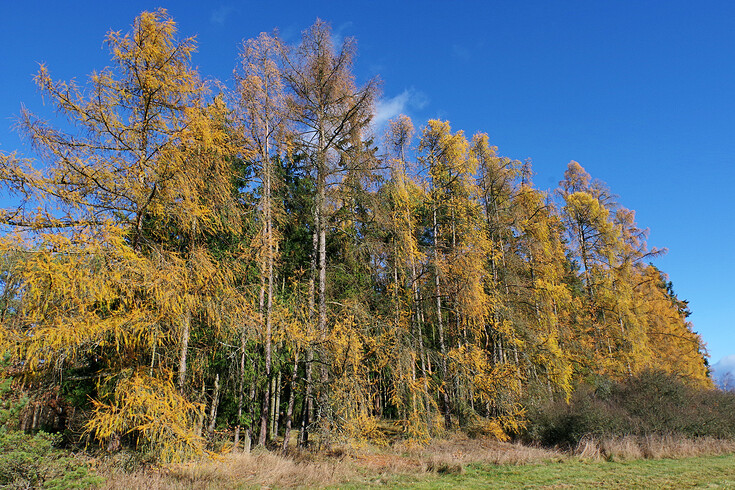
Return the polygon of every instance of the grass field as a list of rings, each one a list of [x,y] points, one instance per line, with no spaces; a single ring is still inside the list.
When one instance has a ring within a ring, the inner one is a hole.
[[[294,487],[323,488],[359,488],[377,486],[408,488],[724,488],[735,488],[735,444],[729,441],[703,440],[694,441],[657,439],[641,440],[617,440],[586,444],[573,453],[549,450],[493,441],[457,437],[435,441],[427,447],[390,447],[336,448],[329,454],[303,452],[285,456],[258,449],[249,454],[231,454],[200,462],[122,472],[119,463],[97,469],[106,482],[103,487],[111,489],[144,488],[148,489]]]
[[[639,460],[624,462],[593,462],[571,461],[547,464],[535,464],[519,466],[508,466],[468,465],[461,474],[442,475],[429,473],[420,477],[404,475],[370,483],[399,487],[422,488],[485,488],[504,489],[527,488],[648,488],[652,489],[711,488],[735,488],[735,454],[681,459]],[[347,485],[356,488],[364,486],[366,482],[357,482]]]

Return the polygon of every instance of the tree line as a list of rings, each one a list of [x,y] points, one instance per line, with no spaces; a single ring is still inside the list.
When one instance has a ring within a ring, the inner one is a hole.
[[[267,33],[243,43],[231,88],[207,83],[193,66],[194,38],[178,39],[175,21],[163,9],[139,15],[128,33],[108,33],[112,66],[91,74],[85,85],[55,80],[44,65],[34,79],[44,97],[52,101],[64,122],[54,126],[23,109],[19,125],[32,144],[38,160],[0,153],[0,183],[19,205],[1,211],[0,351],[6,353],[2,370],[29,402],[14,421],[27,430],[51,424],[113,450],[124,444],[147,449],[166,460],[196,453],[224,438],[240,450],[253,445],[327,445],[340,438],[384,440],[386,420],[404,437],[422,441],[450,429],[472,430],[504,439],[523,426],[526,406],[537,401],[569,399],[577,384],[603,377],[619,379],[652,369],[675,373],[692,385],[710,387],[703,343],[688,321],[688,303],[678,299],[664,273],[649,262],[663,251],[649,248],[631,210],[622,207],[607,187],[571,161],[556,192],[536,189],[530,164],[501,156],[484,133],[469,138],[445,121],[431,120],[418,130],[406,115],[389,121],[385,134],[374,135],[371,123],[380,86],[377,78],[359,85],[352,72],[357,47],[350,37],[335,45],[328,23],[317,20],[294,47]]]

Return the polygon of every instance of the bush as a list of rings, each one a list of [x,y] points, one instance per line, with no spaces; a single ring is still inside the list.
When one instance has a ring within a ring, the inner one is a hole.
[[[593,385],[582,386],[577,389],[568,403],[560,401],[543,404],[529,411],[529,419],[524,438],[529,441],[551,446],[576,447],[584,437],[602,438],[607,437],[662,435],[675,435],[689,438],[704,437],[735,439],[735,393],[690,387],[674,376],[659,372],[645,372],[618,382],[601,379]]]
[[[598,396],[591,386],[582,386],[573,395],[568,404],[563,401],[558,401],[539,406],[534,410],[529,412],[529,419],[524,437],[531,442],[537,442],[549,446],[575,447],[583,438],[592,436],[599,437],[612,434],[628,434],[635,431],[635,423],[623,409]]]
[[[32,435],[17,431],[8,431],[0,428],[0,487],[5,488],[88,488],[102,484],[102,479],[90,474],[86,464],[72,457],[66,452],[54,448],[54,444],[58,441],[58,437],[42,432]]]

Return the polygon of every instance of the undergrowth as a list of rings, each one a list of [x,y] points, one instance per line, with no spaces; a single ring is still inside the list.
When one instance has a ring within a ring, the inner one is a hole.
[[[28,434],[18,431],[11,431],[0,429],[0,488],[39,488],[62,489],[78,489],[95,487],[103,483],[103,479],[96,475],[91,471],[87,458],[55,447],[60,439],[56,436],[42,432]]]
[[[691,387],[677,377],[660,372],[645,372],[616,383],[603,378],[593,385],[585,385],[578,388],[568,403],[563,400],[541,404],[529,410],[527,427],[521,438],[527,442],[552,447],[557,446],[569,449],[577,447],[582,441],[629,437],[669,436],[675,439],[696,439],[703,438],[735,440],[735,393]]]

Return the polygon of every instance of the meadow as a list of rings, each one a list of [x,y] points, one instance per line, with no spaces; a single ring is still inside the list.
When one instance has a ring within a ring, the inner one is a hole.
[[[248,454],[229,454],[204,461],[144,468],[124,472],[120,455],[97,468],[97,475],[105,479],[102,488],[114,489],[133,488],[242,488],[257,487],[362,488],[368,486],[382,486],[412,488],[664,488],[725,488],[735,485],[735,442],[704,438],[695,440],[669,437],[615,438],[600,441],[586,440],[572,451],[551,450],[516,444],[470,438],[457,434],[446,439],[434,441],[426,447],[395,446],[391,447],[335,447],[328,453],[297,452],[284,456],[257,449]]]

